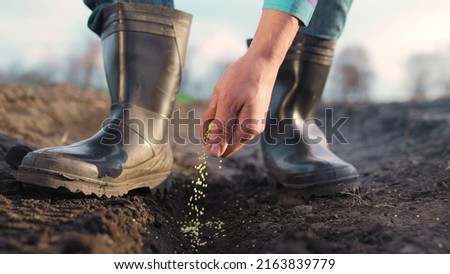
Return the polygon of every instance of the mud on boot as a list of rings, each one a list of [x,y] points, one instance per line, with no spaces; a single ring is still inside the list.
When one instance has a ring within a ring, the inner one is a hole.
[[[27,154],[19,168],[17,180],[36,186],[57,189],[63,188],[73,192],[80,192],[87,195],[94,194],[98,196],[120,196],[133,189],[147,187],[154,191],[168,189],[170,185],[170,176],[173,160],[172,153],[168,138],[169,121],[180,85],[182,69],[185,59],[186,48],[192,16],[188,14],[168,8],[139,4],[117,3],[103,10],[101,15],[102,21],[101,37],[105,70],[111,97],[111,110],[109,118],[104,122],[100,130],[90,138],[68,146],[45,148]]]

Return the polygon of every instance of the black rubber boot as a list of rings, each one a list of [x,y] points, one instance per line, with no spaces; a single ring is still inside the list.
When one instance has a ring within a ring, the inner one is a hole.
[[[329,148],[326,138],[313,119],[316,108],[321,99],[322,93],[328,76],[334,53],[335,42],[309,36],[297,35],[287,54],[278,74],[270,105],[270,110],[266,124],[262,146],[265,164],[271,177],[284,187],[298,189],[304,197],[332,195],[341,192],[346,188],[351,190],[355,186],[359,186],[359,177],[355,168],[335,155]]]
[[[102,15],[103,25],[101,36],[105,71],[110,91],[112,104],[110,117],[104,122],[100,131],[90,138],[68,146],[41,149],[30,153],[25,157],[19,169],[17,180],[38,186],[56,189],[61,188],[69,191],[108,197],[122,195],[133,189],[145,187],[162,190],[170,186],[170,176],[173,160],[172,153],[168,138],[168,126],[180,84],[191,20],[191,15],[172,9],[139,4],[117,3],[104,10]]]

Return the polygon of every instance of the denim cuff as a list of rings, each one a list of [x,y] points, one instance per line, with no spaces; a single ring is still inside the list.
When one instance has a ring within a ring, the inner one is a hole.
[[[101,37],[102,20],[103,21],[102,15],[102,11],[115,3],[120,2],[140,4],[148,4],[157,6],[161,6],[170,8],[174,8],[174,0],[84,0],[84,3],[93,11],[88,21],[88,27],[94,32]]]
[[[317,0],[264,0],[263,9],[273,9],[288,13],[297,18],[306,26],[308,25],[312,17],[314,11],[317,4]]]

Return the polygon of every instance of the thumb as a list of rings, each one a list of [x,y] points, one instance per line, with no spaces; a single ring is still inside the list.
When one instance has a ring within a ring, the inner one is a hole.
[[[208,145],[210,154],[215,157],[221,157],[230,145],[232,141],[233,131],[234,125],[237,120],[230,112],[230,111],[222,107],[218,107],[215,118],[209,125],[209,136]]]
[[[215,118],[216,113],[217,109],[217,105],[216,102],[211,101],[210,105],[206,111],[205,111],[201,120],[200,133],[201,141],[207,146],[208,142],[209,137],[212,124]]]

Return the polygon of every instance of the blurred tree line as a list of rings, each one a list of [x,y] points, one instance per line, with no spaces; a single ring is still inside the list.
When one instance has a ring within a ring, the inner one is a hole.
[[[372,89],[374,77],[374,73],[368,52],[363,46],[353,45],[345,48],[335,57],[333,70],[332,70],[329,82],[330,81],[334,84],[333,97],[335,101],[340,101],[349,103],[368,102],[371,100],[370,95]]]
[[[450,96],[450,48],[448,51],[438,52],[419,53],[411,56],[408,59],[405,63],[405,67],[407,74],[407,80],[406,82],[408,87],[412,92],[412,99],[419,101],[423,101],[428,100],[432,97],[439,96],[439,97]]]
[[[104,72],[103,72],[100,43],[97,39],[88,38],[83,49],[77,52],[72,52],[61,60],[56,60],[52,57],[50,51],[47,58],[36,68],[23,68],[20,60],[18,60],[5,72],[0,70],[0,82],[13,83],[18,83],[23,85],[35,87],[48,85],[57,82],[62,82],[71,84],[77,87],[101,87],[103,84]]]
[[[30,86],[44,86],[56,82],[63,82],[71,84],[77,87],[93,87],[99,89],[106,89],[106,85],[101,54],[101,43],[95,38],[86,38],[85,47],[79,51],[70,54],[58,62],[54,60],[45,60],[40,68],[26,70],[22,68],[20,62],[16,62],[6,71],[0,70],[0,82],[24,84]],[[370,55],[364,47],[359,45],[351,45],[339,51],[335,58],[329,80],[330,92],[326,93],[326,99],[351,103],[371,101],[371,93],[374,85],[376,74],[371,62]],[[442,52],[421,53],[410,56],[405,63],[405,84],[411,95],[410,99],[421,101],[439,97],[450,96],[450,50]],[[208,60],[207,69],[203,68],[203,72],[189,60],[200,58],[201,52],[195,47],[189,49],[188,59],[186,63],[182,85],[182,91],[198,99],[207,99],[223,72],[233,60]]]
[[[365,48],[354,44],[343,49],[335,58],[329,81],[333,87],[331,98],[334,101],[339,101],[352,103],[359,102],[366,102],[371,101],[370,95],[373,90],[376,75],[371,63],[369,54]],[[414,54],[408,57],[404,65],[405,88],[409,95],[410,100],[423,101],[450,96],[450,47],[448,50]]]

